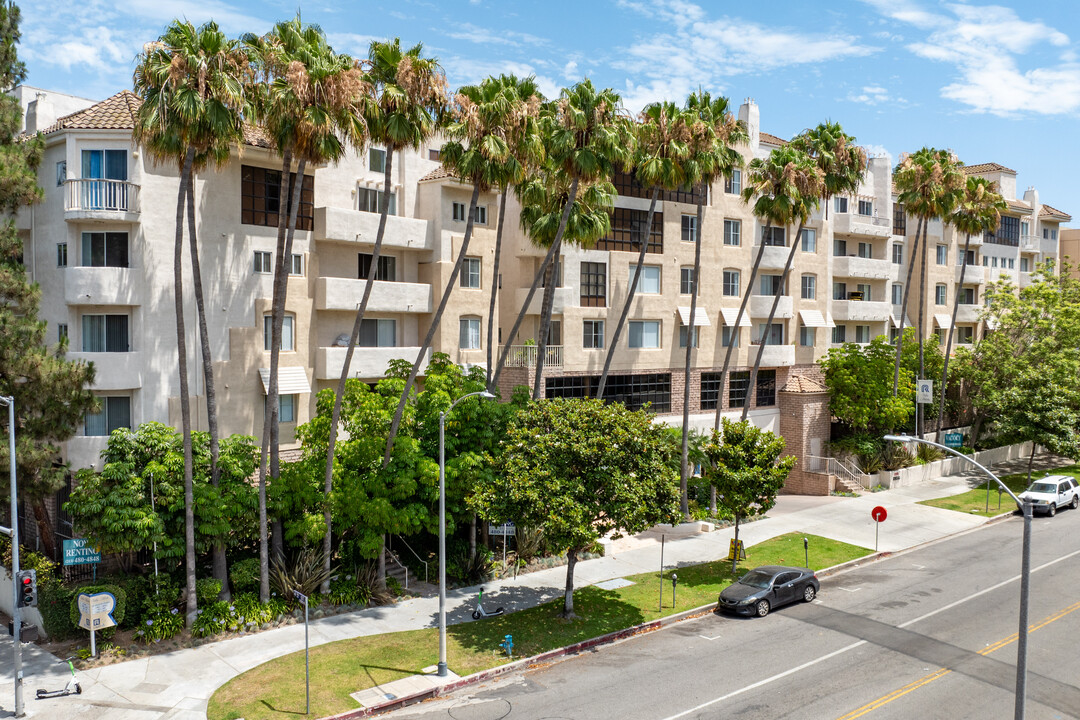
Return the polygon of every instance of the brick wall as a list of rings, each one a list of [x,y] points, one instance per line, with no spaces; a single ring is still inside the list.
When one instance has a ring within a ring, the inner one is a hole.
[[[778,398],[780,419],[779,429],[786,442],[784,455],[794,455],[798,461],[781,492],[787,494],[827,495],[833,487],[834,479],[826,475],[807,472],[801,467],[804,457],[812,453],[812,440],[819,440],[822,446],[830,437],[830,418],[828,410],[828,392],[795,392],[779,391]]]

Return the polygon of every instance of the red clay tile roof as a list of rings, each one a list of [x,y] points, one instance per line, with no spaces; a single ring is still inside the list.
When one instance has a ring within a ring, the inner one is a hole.
[[[254,125],[245,124],[243,131],[243,138],[245,145],[263,148],[272,149],[274,146],[269,136],[262,127]]]
[[[968,175],[992,172],[1006,172],[1015,175],[1016,171],[996,163],[995,162],[961,166],[961,170]]]
[[[760,131],[759,136],[760,142],[762,142],[773,145],[782,146],[787,145],[789,141],[774,135]]]
[[[1065,221],[1069,221],[1072,219],[1070,215],[1051,206],[1043,204],[1040,213],[1040,217],[1058,218]]]
[[[420,178],[419,182],[449,178],[454,178],[454,175],[442,165],[438,167],[421,178]]]
[[[803,375],[795,375],[790,378],[782,389],[781,392],[806,393],[818,393],[827,392],[826,388],[821,385],[810,378]]]
[[[1033,211],[1026,202],[1018,200],[1006,200],[1010,210],[1022,214],[1029,214]]]
[[[141,101],[135,94],[128,90],[124,90],[90,107],[62,117],[41,132],[47,134],[64,129],[121,129],[130,130],[134,128],[134,118]]]

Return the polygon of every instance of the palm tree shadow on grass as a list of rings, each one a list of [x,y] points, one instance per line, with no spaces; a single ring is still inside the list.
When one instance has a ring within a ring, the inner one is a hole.
[[[260,703],[272,712],[277,713],[290,715],[305,716],[308,714],[303,711],[297,710],[288,710],[276,707],[267,701],[265,700],[260,700]]]

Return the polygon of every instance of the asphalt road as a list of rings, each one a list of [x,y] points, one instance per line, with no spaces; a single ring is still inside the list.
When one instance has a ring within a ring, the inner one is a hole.
[[[617,718],[631,720],[675,720],[679,718],[922,719],[1013,718],[1022,519],[1017,517],[822,580],[817,601],[780,608],[762,620],[709,615],[543,667],[504,678],[391,714],[392,720],[536,720]],[[1080,717],[1080,511],[1067,510],[1052,518],[1034,518],[1027,695],[1027,719]]]

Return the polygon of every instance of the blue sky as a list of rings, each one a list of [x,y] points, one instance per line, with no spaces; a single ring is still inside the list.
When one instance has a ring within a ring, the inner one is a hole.
[[[750,96],[760,105],[762,130],[787,138],[825,119],[837,120],[872,152],[888,152],[893,158],[926,145],[952,149],[968,164],[996,161],[1018,171],[1018,191],[1035,184],[1043,201],[1076,215],[1080,227],[1080,34],[1080,9],[1073,0],[994,4],[924,0],[836,0],[828,4],[799,1],[756,3],[687,2],[683,0],[549,0],[543,3],[502,0],[457,0],[453,2],[325,0],[299,3],[304,20],[323,26],[336,50],[363,55],[370,40],[399,36],[405,43],[421,42],[444,64],[452,88],[502,71],[536,75],[548,95],[586,76],[619,92],[632,112],[657,99],[681,100],[698,86],[727,95],[736,106]],[[197,23],[213,17],[228,33],[261,32],[297,11],[296,0],[59,0],[24,2],[21,56],[28,64],[28,84],[98,99],[130,86],[133,62],[143,43],[156,37],[173,17],[183,17]]]

